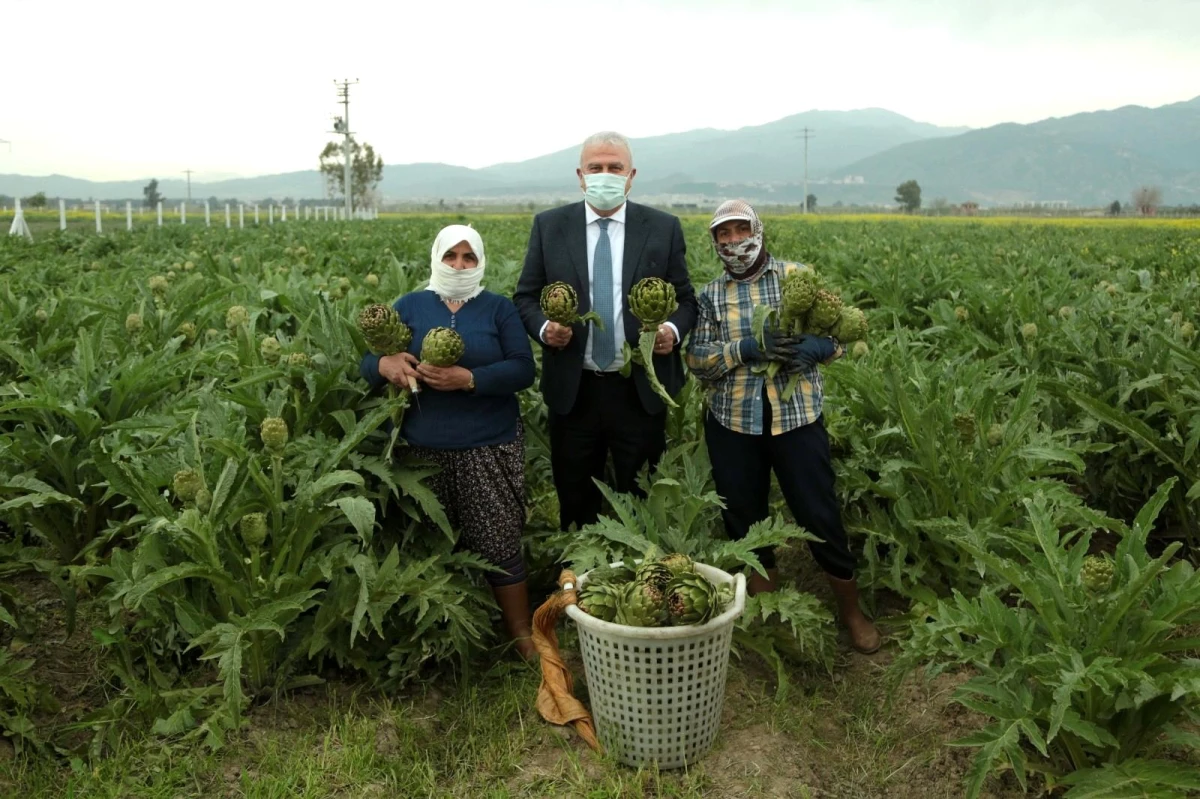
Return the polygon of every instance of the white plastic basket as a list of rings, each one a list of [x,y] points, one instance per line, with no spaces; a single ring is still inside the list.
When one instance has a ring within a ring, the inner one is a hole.
[[[721,718],[733,628],[745,605],[745,579],[703,564],[696,564],[697,571],[717,585],[734,583],[734,599],[723,613],[703,625],[657,628],[632,627],[598,620],[572,605],[565,610],[577,626],[592,712],[601,743],[625,764],[638,767],[655,761],[660,769],[672,769],[695,763],[708,752],[715,740]],[[587,573],[579,577],[579,586],[586,584]]]

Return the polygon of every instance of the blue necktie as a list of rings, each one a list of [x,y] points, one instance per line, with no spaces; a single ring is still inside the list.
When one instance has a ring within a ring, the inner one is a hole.
[[[600,219],[597,223],[600,229],[599,239],[594,252],[592,290],[594,310],[602,320],[603,330],[594,325],[592,329],[592,360],[601,371],[607,369],[615,359],[615,342],[616,326],[614,318],[614,308],[611,242],[607,230],[610,219]]]

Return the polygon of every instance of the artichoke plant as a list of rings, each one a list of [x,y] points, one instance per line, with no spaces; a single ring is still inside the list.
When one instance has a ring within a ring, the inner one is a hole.
[[[443,327],[435,327],[428,332],[422,341],[421,352],[421,362],[440,367],[447,367],[456,364],[463,354],[464,350],[464,344],[460,335],[454,329]]]
[[[303,368],[309,366],[310,362],[309,356],[305,352],[299,351],[288,355],[287,360],[287,364],[292,367]]]
[[[654,585],[644,582],[636,581],[628,584],[623,588],[619,599],[614,621],[619,624],[640,627],[661,627],[667,620],[665,598],[662,590]]]
[[[150,278],[148,282],[149,287],[152,293],[160,296],[165,295],[169,288],[169,281],[167,277],[163,275],[155,275]]]
[[[263,338],[260,347],[260,354],[265,363],[272,365],[279,363],[282,353],[282,349],[278,339],[273,336],[268,336]]]
[[[611,622],[615,620],[620,603],[624,585],[603,582],[596,584],[589,578],[588,582],[579,590],[577,605],[580,609],[592,616],[601,620]]]
[[[781,282],[780,323],[782,332],[794,334],[801,332],[804,319],[812,307],[819,287],[815,274],[809,270],[795,270],[785,276]]]
[[[176,331],[177,335],[181,335],[185,337],[185,342],[190,345],[196,341],[198,334],[197,326],[192,322],[185,321],[180,324]]]
[[[865,314],[861,309],[851,306],[843,306],[840,315],[831,332],[833,336],[843,343],[848,343],[865,340],[868,330],[868,324]]]
[[[543,289],[540,296],[540,305],[541,309],[548,319],[561,325],[568,326],[578,323],[593,322],[599,329],[604,330],[602,320],[596,312],[590,312],[581,316],[578,312],[578,294],[570,284],[560,281],[546,285]]]
[[[230,307],[227,311],[225,319],[226,328],[231,331],[249,323],[249,313],[245,307],[240,305],[236,305]]]
[[[705,624],[721,611],[721,607],[717,588],[701,575],[693,573],[684,573],[673,579],[666,590],[666,605],[671,622],[676,625]]]
[[[370,351],[376,355],[385,356],[407,351],[412,339],[412,330],[401,321],[399,315],[393,307],[382,304],[372,304],[364,308],[360,313],[358,319],[358,326]]]
[[[142,316],[137,313],[130,313],[125,320],[125,327],[128,334],[132,336],[137,336],[142,330],[144,325]]]

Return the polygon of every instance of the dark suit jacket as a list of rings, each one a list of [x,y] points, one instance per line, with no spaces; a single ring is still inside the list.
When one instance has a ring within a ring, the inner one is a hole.
[[[534,220],[522,272],[513,298],[528,333],[539,344],[541,327],[547,320],[540,307],[540,295],[543,287],[558,280],[572,285],[578,293],[581,316],[590,310],[585,208],[583,201],[537,214]],[[669,320],[678,328],[681,343],[694,326],[697,316],[697,305],[685,258],[686,247],[680,221],[676,216],[627,201],[622,277],[624,298],[634,283],[654,275],[674,284],[679,307]],[[550,410],[566,415],[574,405],[578,393],[589,326],[576,324],[570,344],[562,350],[543,346],[542,393]],[[654,369],[661,383],[673,397],[681,388],[685,379],[679,346],[669,355],[654,355]],[[634,365],[632,374],[643,406],[650,414],[665,410],[664,402],[652,391],[642,368]],[[640,324],[630,311],[625,299],[623,318],[625,339],[636,351]]]

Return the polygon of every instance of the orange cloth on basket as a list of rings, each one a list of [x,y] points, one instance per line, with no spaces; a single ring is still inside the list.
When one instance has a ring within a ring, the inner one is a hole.
[[[590,747],[599,752],[604,751],[596,736],[593,719],[585,705],[573,696],[573,676],[559,653],[556,625],[568,605],[577,604],[576,578],[573,572],[565,570],[560,574],[559,587],[571,584],[571,589],[558,591],[536,610],[533,619],[533,642],[539,653],[542,673],[542,680],[537,697],[536,706],[541,716],[549,722],[561,725],[572,724],[579,735]]]

